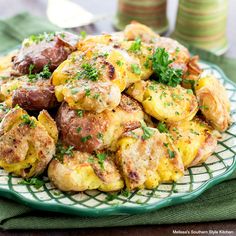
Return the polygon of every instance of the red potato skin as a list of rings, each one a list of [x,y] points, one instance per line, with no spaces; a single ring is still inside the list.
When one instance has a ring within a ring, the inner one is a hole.
[[[54,86],[51,85],[49,81],[45,81],[45,82],[31,86],[27,87],[23,87],[18,89],[13,92],[12,101],[13,108],[16,105],[18,105],[24,109],[33,111],[36,110],[50,109],[59,105],[55,96],[54,90]]]
[[[18,71],[23,75],[29,73],[29,68],[32,63],[34,66],[32,73],[37,73],[41,71],[45,65],[49,65],[50,71],[54,71],[64,60],[66,60],[69,54],[76,50],[76,45],[78,41],[78,37],[65,31],[63,39],[60,34],[56,34],[52,40],[48,41],[44,40],[38,43],[34,43],[28,47],[23,45],[18,54],[13,58],[14,68]]]
[[[100,113],[88,112],[84,112],[83,117],[79,117],[76,113],[76,110],[70,109],[67,103],[63,103],[59,109],[56,119],[57,124],[59,130],[61,134],[61,138],[65,144],[69,145],[73,145],[76,149],[81,150],[85,152],[91,153],[95,150],[99,149],[103,146],[102,140],[97,137],[98,133],[102,133],[106,130],[109,123],[108,118],[106,112]],[[92,138],[83,143],[80,139],[89,135],[91,135]],[[77,131],[78,127],[82,128],[80,132]]]

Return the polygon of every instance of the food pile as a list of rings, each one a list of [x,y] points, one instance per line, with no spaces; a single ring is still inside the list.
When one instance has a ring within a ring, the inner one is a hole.
[[[217,147],[217,141],[221,133],[230,126],[230,105],[225,89],[213,75],[204,75],[199,65],[197,56],[191,57],[188,49],[172,39],[161,37],[144,25],[134,22],[127,26],[123,32],[93,36],[76,35],[66,32],[47,33],[31,36],[24,40],[20,49],[0,59],[0,166],[10,173],[21,177],[30,183],[32,179],[46,172],[51,182],[61,191],[80,191],[95,189],[107,192],[125,189],[131,190],[144,188],[152,189],[164,182],[178,181],[184,174],[184,169],[205,162]]]

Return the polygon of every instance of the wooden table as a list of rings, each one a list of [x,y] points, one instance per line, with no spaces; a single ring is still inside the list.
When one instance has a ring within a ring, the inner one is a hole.
[[[52,230],[22,231],[0,232],[0,235],[16,235],[20,234],[27,235],[52,235],[77,234],[82,236],[84,235],[88,236],[90,235],[103,236],[130,235],[134,236],[143,235],[147,236],[152,235],[162,235],[166,236],[171,235],[178,235],[173,233],[174,230],[179,230],[183,231],[190,230],[198,231],[215,230],[223,230],[234,231],[236,236],[236,219],[231,221],[225,221],[205,223],[180,224],[174,225],[139,226],[112,228],[96,228],[84,229]],[[117,1],[115,0],[73,0],[95,14],[102,14],[106,13],[110,15],[108,18],[91,26],[87,26],[86,30],[91,33],[110,32],[114,31],[112,24],[112,20],[115,13]],[[46,16],[46,10],[47,0],[0,0],[0,18],[9,17],[23,11],[28,11],[39,16]],[[227,31],[230,47],[226,55],[230,57],[236,57],[236,32],[235,28],[236,16],[236,7],[235,0],[230,0],[229,15]],[[168,13],[170,25],[169,33],[174,29],[176,10],[177,4],[177,0],[169,0],[168,9]]]

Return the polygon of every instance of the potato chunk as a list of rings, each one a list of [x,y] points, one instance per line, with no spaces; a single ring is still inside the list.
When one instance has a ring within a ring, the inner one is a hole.
[[[144,188],[152,189],[156,187],[159,183],[163,182],[172,181],[177,181],[183,174],[184,169],[182,161],[180,154],[173,144],[169,137],[165,134],[161,134],[157,129],[147,127],[143,127],[127,133],[118,141],[119,148],[117,152],[117,162],[121,170],[125,180],[126,185],[129,189]]]
[[[67,155],[63,156],[63,162],[61,162],[57,159],[55,159],[49,164],[48,173],[49,178],[55,186],[59,189],[63,191],[82,191],[94,189],[98,189],[105,192],[121,190],[124,186],[124,183],[120,174],[113,161],[113,157],[111,154],[101,153],[94,155],[77,151],[74,151],[71,156]]]
[[[0,124],[0,167],[4,168],[7,171],[15,174],[19,176],[27,178],[41,174],[45,169],[55,153],[55,143],[52,137],[48,133],[46,128],[38,121],[34,117],[30,117],[23,109],[19,108],[15,108],[8,112]],[[54,125],[54,131],[56,128]]]
[[[210,76],[206,76],[199,79],[195,87],[196,95],[199,101],[200,108],[202,112],[205,117],[211,124],[214,128],[220,131],[225,131],[228,127],[230,123],[231,120],[230,115],[230,103],[225,89],[221,83],[212,75],[208,75]]]
[[[192,91],[193,90],[187,90],[178,85],[177,87],[172,87],[152,81],[141,81],[132,85],[127,91],[128,94],[142,103],[143,106],[146,113],[152,116],[161,121],[171,122],[175,122],[183,120],[191,120],[194,116],[198,110],[198,105],[197,100]]]
[[[74,110],[70,109],[66,103],[63,103],[58,112],[56,120],[57,120],[58,127],[61,133],[61,138],[64,143],[74,146],[78,150],[91,153],[97,150],[103,150],[104,148],[108,148],[114,150],[116,149],[116,143],[118,139],[124,132],[138,128],[144,120],[144,113],[140,105],[135,100],[123,94],[120,105],[111,111],[105,111],[101,113],[89,112],[84,111],[80,110]]]
[[[217,146],[217,136],[214,134],[213,130],[209,125],[198,118],[195,118],[191,121],[185,121],[174,123],[169,125],[169,130],[174,140],[174,144],[178,149],[181,155],[185,168],[199,164],[205,162],[209,156],[213,153]]]

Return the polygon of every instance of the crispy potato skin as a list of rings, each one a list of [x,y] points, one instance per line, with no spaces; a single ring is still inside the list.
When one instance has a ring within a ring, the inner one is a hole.
[[[153,128],[148,128],[152,131],[152,136],[147,139],[143,139],[144,131],[140,128],[131,132],[125,133],[122,137],[118,142],[119,148],[116,155],[117,161],[125,180],[126,186],[132,190],[138,188],[145,188],[152,189],[156,187],[159,183],[169,181],[177,181],[183,174],[184,169],[180,154],[166,134],[161,134],[158,130]],[[174,158],[169,158],[168,150],[173,152]]]
[[[139,127],[144,118],[144,114],[141,107],[136,101],[125,95],[122,95],[121,103],[118,107],[111,111],[105,111],[101,113],[87,112],[83,112],[82,117],[78,116],[77,111],[70,109],[66,103],[63,103],[59,109],[56,120],[59,129],[61,134],[62,141],[68,145],[72,145],[77,149],[81,151],[91,153],[97,150],[103,150],[104,148],[108,148],[115,149],[117,139],[119,138],[121,134],[129,130]]]
[[[173,142],[180,152],[183,160],[184,166],[186,168],[200,164],[206,161],[209,156],[213,153],[217,146],[217,136],[213,133],[213,129],[205,122],[199,118],[195,118],[191,121],[184,121],[170,124],[169,127],[170,134],[172,135],[174,141]]]
[[[13,91],[12,100],[12,106],[18,105],[27,110],[37,110],[50,109],[57,106],[58,104],[54,91],[54,86],[50,84],[50,80],[45,80],[47,81],[39,81],[34,84],[33,83],[25,85]]]
[[[198,103],[196,98],[194,94],[189,92],[185,89],[180,86],[172,87],[163,84],[157,83],[154,81],[140,81],[135,83],[127,90],[127,94],[128,94],[135,99],[142,103],[143,106],[146,113],[161,121],[170,122],[177,122],[183,120],[190,120],[194,117],[198,110]]]
[[[105,192],[114,191],[118,191],[124,187],[124,183],[122,178],[120,174],[113,161],[112,156],[107,156],[103,164],[104,170],[98,162],[98,159],[90,154],[77,151],[73,151],[73,156],[64,156],[63,163],[55,159],[49,164],[48,173],[49,178],[55,186],[59,189],[63,191],[82,191],[94,189],[98,189]]]
[[[44,126],[33,117],[29,117],[29,120],[34,124],[31,126],[22,120],[22,116],[27,114],[24,110],[20,108],[16,108],[7,113],[0,124],[0,166],[6,170],[6,171],[11,172],[19,176],[27,178],[41,174],[45,169],[55,153],[55,144],[53,138],[49,136],[47,131]]]
[[[148,43],[153,43],[156,39],[160,37],[159,35],[155,33],[155,32],[145,25],[142,24],[135,21],[132,21],[131,24],[127,25],[124,30],[124,38],[128,40],[134,40],[138,38],[138,37],[141,38],[142,41]]]
[[[223,86],[213,75],[211,75],[204,77],[200,78],[195,86],[196,95],[199,101],[199,103],[201,111],[205,117],[215,129],[222,132],[226,130],[231,122],[230,113],[230,104],[229,100],[227,96],[227,92]]]
[[[30,39],[26,39],[23,44],[18,54],[14,59],[14,68],[22,74],[29,74],[29,67],[32,63],[34,66],[33,73],[37,73],[41,71],[45,65],[49,65],[51,71],[55,70],[59,64],[65,60],[71,52],[75,50],[75,47],[78,41],[78,37],[77,36],[67,32],[57,33],[53,36],[49,36],[50,40],[45,39],[39,42],[31,42]],[[63,34],[64,37],[60,36]]]

